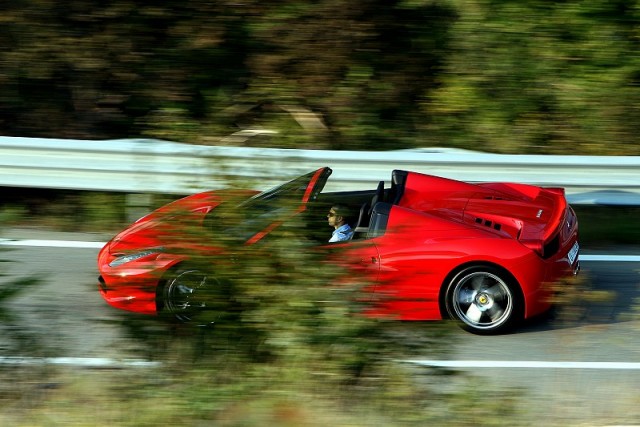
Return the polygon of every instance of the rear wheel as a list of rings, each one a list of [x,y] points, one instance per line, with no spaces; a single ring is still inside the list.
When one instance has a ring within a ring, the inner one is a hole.
[[[495,267],[487,265],[468,267],[456,273],[448,283],[445,298],[446,309],[450,317],[459,321],[463,328],[471,332],[481,334],[488,334],[504,332],[512,328],[522,319],[523,305],[520,289],[516,281],[507,273]]]
[[[211,310],[211,303],[208,297],[214,286],[217,286],[217,280],[204,272],[196,268],[183,267],[171,272],[167,279],[158,296],[161,303],[162,311],[171,315],[182,322],[188,322],[193,320],[196,316],[201,314],[205,311]],[[209,319],[211,323],[215,320]]]

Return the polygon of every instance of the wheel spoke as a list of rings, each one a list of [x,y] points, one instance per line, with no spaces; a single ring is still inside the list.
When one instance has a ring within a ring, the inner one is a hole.
[[[472,322],[475,323],[479,323],[483,313],[476,304],[471,304],[465,313],[467,318]]]
[[[495,285],[487,289],[487,293],[491,294],[495,301],[496,300],[504,300],[507,296],[507,295],[503,286],[501,283],[496,283]]]
[[[458,296],[458,300],[460,304],[464,304],[464,305],[473,303],[475,296],[477,292],[470,289],[461,289]]]
[[[471,285],[472,289],[477,290],[475,291],[482,289],[486,278],[487,277],[483,275],[479,275],[474,277],[471,279]]]
[[[176,286],[176,290],[178,294],[187,296],[193,293],[193,288],[190,287],[180,283]]]
[[[500,320],[503,315],[505,311],[499,304],[494,304],[492,307],[485,312],[490,318],[492,323],[494,323],[499,320]]]

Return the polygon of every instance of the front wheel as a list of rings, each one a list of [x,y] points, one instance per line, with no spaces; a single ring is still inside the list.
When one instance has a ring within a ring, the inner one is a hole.
[[[217,285],[217,281],[213,278],[197,268],[181,268],[172,272],[167,278],[164,285],[158,294],[158,304],[162,311],[174,316],[178,320],[182,322],[188,322],[194,320],[195,316],[200,314],[209,309],[211,305],[208,296],[215,285]]]
[[[522,318],[523,306],[520,289],[516,281],[503,271],[493,266],[472,266],[459,271],[448,283],[445,298],[446,309],[450,317],[459,321],[463,329],[479,334],[491,334],[503,332],[514,327]]]

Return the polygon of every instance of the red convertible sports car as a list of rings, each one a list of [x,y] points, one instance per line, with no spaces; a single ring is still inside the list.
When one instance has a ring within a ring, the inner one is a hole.
[[[434,320],[448,318],[456,319],[463,328],[475,333],[498,333],[514,326],[521,320],[542,313],[550,307],[551,284],[579,272],[578,222],[574,211],[567,203],[562,189],[511,183],[469,183],[401,170],[393,170],[389,186],[382,181],[369,191],[321,192],[332,171],[326,166],[265,192],[248,191],[241,202],[231,203],[236,210],[258,205],[256,217],[227,232],[240,236],[244,245],[251,245],[262,240],[294,215],[326,220],[330,206],[343,205],[355,212],[351,225],[355,233],[349,241],[327,243],[331,233],[326,222],[315,247],[340,247],[365,264],[376,294],[382,295],[366,313],[373,316],[393,316],[400,320]],[[195,296],[206,278],[204,273],[185,268],[189,255],[163,243],[161,238],[177,211],[187,212],[201,228],[224,207],[226,193],[212,191],[189,196],[165,206],[142,218],[109,241],[100,252],[98,258],[100,293],[109,304],[117,308],[148,314],[169,313],[182,320],[189,320],[194,308],[202,304]],[[295,209],[286,210],[286,218],[277,210],[278,200],[295,200]]]

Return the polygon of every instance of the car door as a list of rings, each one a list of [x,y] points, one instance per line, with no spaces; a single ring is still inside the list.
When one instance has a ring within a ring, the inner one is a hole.
[[[373,240],[378,251],[380,265],[374,299],[377,305],[370,310],[371,315],[408,320],[436,319],[440,317],[438,294],[443,279],[442,274],[446,269],[451,257],[457,256],[454,248],[443,246],[439,243],[446,240],[451,231],[446,225],[448,222],[437,219],[433,221],[440,225],[445,224],[444,228],[434,232],[429,218],[404,207],[380,205],[378,218],[372,218],[373,228],[370,232],[376,236]]]
[[[336,253],[341,256],[340,261],[345,268],[346,272],[351,275],[354,279],[362,282],[365,291],[369,293],[369,300],[373,299],[376,289],[379,285],[381,269],[381,258],[377,243],[380,239],[384,239],[384,236],[391,206],[390,204],[380,202],[373,207],[371,220],[365,238],[361,239],[353,239],[348,241],[328,244],[323,246],[330,249],[334,257]]]
[[[375,293],[375,289],[378,284],[380,269],[380,257],[375,242],[368,240],[352,240],[334,243],[324,244],[317,248],[325,252],[325,258],[327,262],[342,268],[340,280],[342,284],[355,285],[360,286],[362,291],[366,294],[366,300],[370,300]]]

